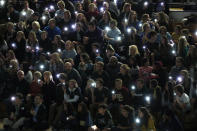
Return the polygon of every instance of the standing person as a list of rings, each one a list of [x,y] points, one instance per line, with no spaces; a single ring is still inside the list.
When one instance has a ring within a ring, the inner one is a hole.
[[[20,20],[27,21],[31,16],[34,12],[33,10],[29,8],[29,2],[28,1],[24,1],[24,8],[20,13]]]
[[[153,118],[152,116],[146,107],[142,107],[138,110],[138,114],[140,118],[141,122],[141,123],[140,127],[141,131],[151,131],[149,130],[153,131],[157,131],[156,130]]]

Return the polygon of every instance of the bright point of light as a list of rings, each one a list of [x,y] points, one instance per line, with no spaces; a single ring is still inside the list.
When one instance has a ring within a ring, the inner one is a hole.
[[[117,4],[117,1],[119,0],[114,0],[114,3]]]
[[[1,6],[4,6],[5,5],[5,1],[3,0],[1,0],[0,3]]]
[[[42,80],[38,79],[38,83],[42,82],[40,81]]]
[[[104,12],[104,7],[101,7],[100,10],[100,12]]]
[[[42,16],[41,20],[42,18],[42,20],[46,20],[46,16]]]
[[[76,10],[75,12],[76,16],[78,13]]]
[[[197,30],[195,33],[196,37],[197,35]]]
[[[45,11],[48,11],[48,7],[47,8],[46,6]]]
[[[43,70],[44,69],[44,65],[40,65],[40,69]]]
[[[55,13],[55,17],[57,17],[57,13]]]
[[[69,117],[65,118],[68,120],[69,120]]]
[[[50,52],[47,52],[47,55],[50,55]]]
[[[160,5],[163,6],[164,6],[164,2],[161,2]]]
[[[176,54],[176,51],[174,50],[172,50],[172,54]]]
[[[36,46],[36,50],[39,50],[40,49],[39,46]]]
[[[99,51],[100,50],[96,49],[96,53],[99,53]]]
[[[16,97],[12,96],[11,99],[11,101],[15,101]]]
[[[128,21],[128,19],[125,18],[124,21],[126,24]]]
[[[178,76],[180,77],[177,77],[177,81],[180,82],[184,81],[183,80],[182,77]]]
[[[131,87],[132,90],[135,90],[136,88],[133,84]]]
[[[50,5],[50,9],[53,10],[54,10],[54,6],[52,5]]]
[[[121,37],[120,36],[116,38],[118,39],[116,40],[121,41]]]
[[[148,6],[149,3],[146,1],[144,2],[144,6]]]
[[[158,20],[156,19],[153,20],[156,22],[158,22]]]
[[[115,94],[115,91],[113,89],[112,94]]]
[[[139,23],[139,27],[142,27],[142,23]]]
[[[106,26],[108,27],[105,27],[105,29],[107,32],[110,31],[110,27]]]
[[[56,77],[59,78],[60,76],[60,74],[56,74]]]
[[[23,16],[26,16],[27,13],[24,11],[22,13]]]
[[[64,27],[64,31],[68,31],[68,28],[66,27]]]
[[[94,82],[92,83],[91,84],[92,87],[96,87],[96,83]]]
[[[127,32],[130,33],[131,33],[131,28],[127,28]]]
[[[71,26],[73,30],[74,29],[76,28],[76,24],[72,24]]]
[[[172,76],[169,76],[169,79],[172,80]]]
[[[174,91],[174,96],[176,96],[176,93]]]
[[[146,46],[144,44],[143,49],[146,49]]]
[[[138,118],[136,118],[135,121],[138,125],[140,123],[140,119]]]
[[[146,96],[145,99],[147,102],[150,102],[150,96]]]
[[[61,52],[61,49],[59,48],[56,50],[59,52]]]
[[[94,130],[98,129],[97,128],[97,126],[95,125],[90,127]]]
[[[16,48],[16,44],[14,43],[13,43],[10,45],[14,48]]]

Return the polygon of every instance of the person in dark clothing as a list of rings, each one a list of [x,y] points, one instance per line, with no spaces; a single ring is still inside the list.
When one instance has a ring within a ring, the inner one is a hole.
[[[41,49],[42,47],[43,51],[43,52],[51,54],[50,53],[51,50],[52,52],[51,47],[52,49],[52,44],[48,37],[47,32],[46,31],[42,31],[41,34],[41,38],[39,42],[40,46]]]
[[[24,76],[24,72],[21,70],[20,69],[17,73],[18,81],[16,83],[16,93],[20,93],[23,94],[24,97],[27,96],[27,95],[29,91],[29,83],[25,80]]]
[[[19,12],[16,10],[15,9],[13,5],[11,4],[7,6],[7,11],[8,9],[7,15],[7,19],[5,20],[16,23],[19,21]]]
[[[55,84],[53,80],[53,78],[51,72],[47,71],[45,71],[43,75],[44,79],[44,82],[42,87],[42,91],[44,102],[46,106],[47,109],[49,109],[50,105],[54,103],[55,101],[55,97],[54,93],[56,90]]]

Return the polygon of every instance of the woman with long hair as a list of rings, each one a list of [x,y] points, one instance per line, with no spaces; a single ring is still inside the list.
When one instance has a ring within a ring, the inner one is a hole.
[[[136,65],[142,66],[141,65],[141,61],[140,54],[138,50],[138,47],[135,45],[130,45],[129,48],[129,56],[131,57],[135,57],[136,61]]]
[[[84,31],[87,29],[88,25],[87,19],[86,18],[84,14],[82,13],[78,13],[76,18],[76,22],[79,23],[81,23],[81,27],[83,30]]]
[[[149,130],[153,131],[157,131],[156,130],[153,118],[152,116],[146,107],[141,107],[138,111],[138,115],[139,115],[141,122],[141,126],[140,124],[141,131],[151,131]]]
[[[98,25],[100,28],[104,30],[106,27],[109,27],[109,24],[112,19],[111,15],[109,11],[105,11],[103,14],[101,19],[99,20]]]
[[[179,38],[178,46],[177,50],[177,54],[180,58],[181,57],[185,59],[187,55],[189,46],[189,43],[188,43],[186,38],[183,36]]]
[[[53,40],[52,43],[52,52],[57,52],[61,53],[61,50],[64,49],[65,42],[63,41],[60,35],[55,35]]]

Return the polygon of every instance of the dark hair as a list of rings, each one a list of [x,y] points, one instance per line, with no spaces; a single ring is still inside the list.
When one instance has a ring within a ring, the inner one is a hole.
[[[156,31],[150,31],[148,34],[148,38],[150,39],[154,36],[158,34],[157,33]]]
[[[60,73],[59,76],[60,74],[59,79],[65,80],[66,82],[67,78],[67,75],[64,73]]]
[[[158,86],[158,81],[156,79],[152,79],[150,83],[151,83],[151,87],[155,88],[156,87]]]
[[[41,94],[37,94],[35,97],[37,96],[41,98],[39,99],[43,99],[43,95]]]
[[[183,86],[179,84],[180,85],[175,86],[175,89],[181,94],[185,93],[184,92],[184,87]]]
[[[98,109],[103,108],[103,109],[107,109],[107,105],[105,104],[100,104],[98,107]]]
[[[104,82],[102,78],[99,78],[95,80],[98,81],[102,86],[104,83]]]
[[[142,124],[144,124],[147,129],[148,126],[148,122],[149,118],[151,118],[152,117],[149,111],[146,107],[140,107],[140,109],[139,110],[143,113]]]
[[[90,59],[89,55],[86,53],[82,53],[80,56],[82,57],[85,63],[90,63],[91,60]]]
[[[84,115],[88,113],[88,109],[87,105],[83,102],[82,102],[78,104],[79,107],[80,105],[82,109],[80,113],[80,114]]]

